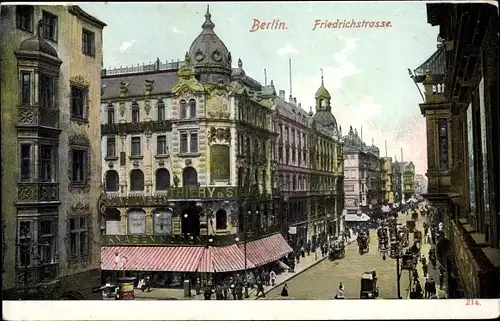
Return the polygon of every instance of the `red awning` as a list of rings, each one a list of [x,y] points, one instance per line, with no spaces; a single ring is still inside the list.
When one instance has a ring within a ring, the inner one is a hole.
[[[212,248],[206,248],[201,257],[201,260],[197,271],[199,272],[206,273],[214,273],[215,271],[213,260]]]
[[[150,271],[189,272],[196,272],[205,248],[201,247],[196,247],[178,246],[172,247],[120,246],[105,246],[101,248],[101,270]]]
[[[257,266],[263,265],[278,260],[289,253],[294,251],[280,233],[263,238],[253,241],[247,243],[247,258]],[[241,244],[240,247],[243,251],[244,245],[245,244]]]
[[[246,269],[255,268],[255,265],[247,258],[245,267],[245,256],[243,251],[235,244],[234,245],[217,247],[211,247],[212,258],[214,267],[216,272],[225,272],[240,271]]]

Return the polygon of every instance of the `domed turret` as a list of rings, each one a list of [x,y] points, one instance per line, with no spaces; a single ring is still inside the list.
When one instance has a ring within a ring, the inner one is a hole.
[[[321,86],[317,91],[315,95],[316,103],[316,112],[314,116],[314,120],[326,129],[330,131],[332,134],[337,135],[338,133],[337,123],[335,118],[331,112],[331,96],[327,90],[324,85],[323,72],[321,68]]]
[[[221,81],[225,83],[228,81],[231,74],[231,55],[226,46],[214,32],[215,25],[211,20],[211,15],[207,4],[207,11],[205,15],[205,21],[202,26],[202,31],[190,46],[189,53],[192,65],[200,76],[200,81],[203,82],[220,83]]]

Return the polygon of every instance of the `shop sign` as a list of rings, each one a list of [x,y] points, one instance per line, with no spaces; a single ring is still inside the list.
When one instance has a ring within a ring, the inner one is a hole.
[[[130,212],[128,213],[128,217],[129,233],[132,234],[145,234],[146,232],[146,224],[145,213],[141,211],[137,211],[139,212]]]
[[[154,228],[154,234],[161,235],[170,235],[172,232],[172,212],[170,211],[164,211],[160,212],[155,212],[153,216]]]

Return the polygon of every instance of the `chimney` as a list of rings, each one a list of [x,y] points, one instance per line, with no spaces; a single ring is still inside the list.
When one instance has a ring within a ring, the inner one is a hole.
[[[283,90],[279,90],[279,98],[284,101],[285,99],[285,91]]]
[[[298,103],[298,107],[301,108],[301,103]]]
[[[291,94],[290,93],[288,102],[291,104],[293,103],[293,99]]]
[[[293,99],[293,105],[297,106],[295,105],[297,105],[297,100],[295,96]]]

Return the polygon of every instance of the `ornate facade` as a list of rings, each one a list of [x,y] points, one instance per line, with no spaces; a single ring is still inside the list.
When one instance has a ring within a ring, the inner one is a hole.
[[[276,137],[272,116],[275,111],[275,91],[273,85],[264,86],[246,75],[240,58],[233,69],[231,53],[213,31],[215,26],[211,19],[211,14],[207,11],[201,33],[193,42],[183,61],[169,64],[156,63],[138,72],[133,70],[103,71],[102,84],[103,95],[101,104],[103,160],[102,178],[106,189],[106,224],[104,232],[103,263],[111,270],[116,249],[109,245],[137,243],[146,244],[168,244],[181,250],[188,244],[206,247],[210,258],[218,260],[218,247],[224,247],[235,255],[242,255],[237,245],[258,238],[265,238],[280,231],[282,208],[275,192],[275,170],[271,157]],[[196,260],[196,253],[191,258],[183,260],[182,272],[215,272],[210,266],[190,268],[188,260]],[[243,257],[237,266],[221,268],[237,270],[246,262]],[[264,263],[256,259],[244,265],[250,267]],[[173,271],[166,265],[157,269],[161,271]],[[149,267],[131,267],[127,270],[145,269]]]
[[[381,179],[381,167],[378,147],[373,144],[369,147],[363,142],[356,129],[351,126],[348,133],[344,138],[344,170],[345,184],[344,188],[345,196],[345,208],[348,214],[357,214],[361,212],[370,212],[375,213],[380,210],[383,203],[384,193],[382,192]]]
[[[497,8],[488,4],[451,4],[427,4],[428,23],[439,26],[439,39],[438,50],[414,72],[414,81],[424,84],[425,100],[419,107],[427,121],[428,181],[428,193],[424,195],[434,207],[432,218],[444,224],[444,235],[440,236],[436,247],[439,261],[446,270],[449,298],[463,297],[472,298],[499,298],[500,241],[499,226],[500,193],[499,176],[500,165],[499,148],[500,144],[498,98],[498,15]]]
[[[100,244],[98,199],[101,193],[100,132],[98,107],[101,99],[100,72],[102,61],[102,31],[105,24],[75,6],[42,6],[21,5],[17,6],[1,6],[1,60],[2,151],[1,155],[2,167],[10,169],[2,172],[2,217],[4,228],[2,289],[5,298],[83,299],[100,298]]]
[[[415,176],[415,167],[412,161],[408,162],[410,163],[405,163],[405,165],[403,168],[403,192],[405,199],[406,200],[410,199],[414,194]]]
[[[390,205],[392,206],[394,202],[393,181],[392,157],[380,157],[381,180],[381,191],[383,196],[382,200],[384,205]]]

